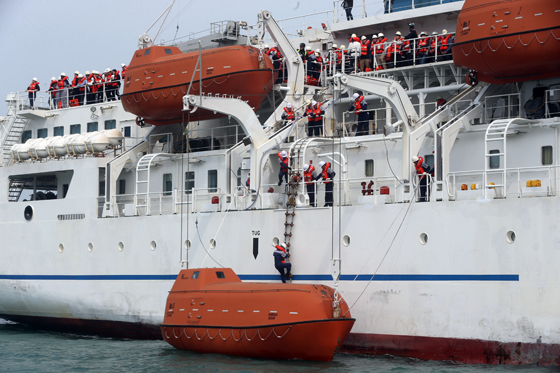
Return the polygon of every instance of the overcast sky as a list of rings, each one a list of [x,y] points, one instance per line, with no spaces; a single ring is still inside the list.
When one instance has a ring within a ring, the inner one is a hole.
[[[159,16],[172,1],[124,0],[44,0],[0,0],[0,67],[0,83],[2,102],[0,106],[0,116],[5,116],[7,109],[4,98],[7,93],[26,90],[33,77],[37,77],[42,91],[47,90],[52,76],[57,78],[64,71],[70,78],[76,70],[83,73],[87,70],[103,71],[107,68],[120,68],[121,63],[128,64],[137,46],[138,38]],[[257,21],[257,13],[264,9],[269,10],[277,20],[333,9],[333,2],[324,0],[288,0],[274,1],[252,0],[176,0],[165,27],[156,40],[173,40],[178,22],[179,26],[178,37],[208,29],[211,23],[224,20],[243,20],[254,25]],[[153,29],[149,33],[153,39],[157,31]]]

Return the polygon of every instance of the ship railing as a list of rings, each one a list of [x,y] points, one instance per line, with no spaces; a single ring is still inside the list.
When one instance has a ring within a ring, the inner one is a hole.
[[[145,204],[149,207],[141,207],[142,210],[147,208],[149,211],[141,211],[141,215],[163,215],[177,213],[177,191],[175,190],[167,191],[151,192],[146,195],[141,195],[143,200],[147,199],[150,202]],[[135,215],[134,206],[135,197],[140,198],[133,194],[120,194],[113,196],[114,202],[112,205],[118,208],[117,216],[122,217]],[[185,198],[185,203],[187,203],[187,198]]]
[[[210,188],[195,188],[191,189],[192,195],[192,211],[196,213],[201,212],[217,212],[222,211],[222,208],[227,206],[230,202],[227,197],[231,198],[231,196],[222,192],[222,189],[217,187]]]
[[[497,170],[494,172],[488,172],[487,179],[489,185],[496,184],[496,187],[488,186],[495,198],[499,198],[514,197],[519,198],[541,196],[553,196],[559,194],[560,178],[560,174],[559,170],[560,166],[552,165],[548,166],[525,167],[515,168],[509,168],[505,170],[507,178],[507,184],[505,188],[501,186],[502,180],[503,170]],[[484,198],[484,170],[477,170],[475,171],[465,171],[451,172],[446,176],[447,192],[450,200],[456,200],[475,199],[479,197]]]
[[[547,118],[558,117],[560,116],[560,89],[549,89],[551,90],[546,90],[545,95],[545,115]]]
[[[398,1],[396,6],[395,4],[395,0],[355,0],[352,10],[352,18],[364,18],[402,11],[437,5],[462,0],[418,0]],[[345,9],[342,6],[344,0],[334,0],[333,4],[335,19],[339,20],[338,22],[347,20]]]
[[[240,127],[235,125],[222,126],[200,129],[189,129],[189,140],[190,148],[187,150],[186,137],[170,133],[160,133],[149,136],[150,152],[165,153],[184,153],[189,150],[192,152],[211,151],[215,150],[226,149],[238,143],[245,136]]]
[[[508,94],[489,96],[485,97],[484,108],[485,106],[484,115],[484,120],[489,123],[495,120],[516,118],[521,116],[521,102],[519,93],[511,93],[513,94]]]

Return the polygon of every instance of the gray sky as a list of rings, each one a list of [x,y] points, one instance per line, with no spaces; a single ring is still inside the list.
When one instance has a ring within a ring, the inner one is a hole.
[[[87,70],[103,71],[107,68],[120,68],[121,63],[128,64],[137,46],[138,39],[172,1],[124,0],[50,0],[0,0],[0,67],[0,96],[2,100],[0,107],[0,116],[5,116],[7,109],[4,98],[7,93],[26,90],[33,77],[37,77],[42,91],[47,90],[52,76],[57,78],[64,71],[70,78],[76,70],[83,73]],[[175,19],[161,32],[156,41],[173,39],[178,22],[179,26],[178,37],[208,29],[210,23],[225,20],[243,20],[254,25],[257,21],[257,13],[263,9],[269,10],[277,20],[322,11],[332,10],[332,0],[288,0],[274,1],[252,0],[177,0],[167,20]],[[153,39],[157,31],[153,29],[149,33]]]

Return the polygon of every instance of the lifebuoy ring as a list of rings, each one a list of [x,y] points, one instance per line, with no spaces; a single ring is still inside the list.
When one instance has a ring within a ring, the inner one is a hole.
[[[136,125],[137,125],[141,127],[144,127],[145,124],[144,119],[140,117],[136,117],[136,121],[135,119]]]

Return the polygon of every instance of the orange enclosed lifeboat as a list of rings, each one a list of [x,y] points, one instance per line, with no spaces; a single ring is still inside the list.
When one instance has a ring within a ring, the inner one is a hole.
[[[231,268],[183,269],[179,274],[168,297],[164,320],[161,329],[164,339],[176,348],[203,353],[216,353],[255,358],[282,359],[296,359],[330,361],[343,344],[355,321],[351,316],[345,301],[341,298],[337,307],[333,309],[334,289],[323,285],[301,284],[243,283]]]
[[[480,80],[496,84],[542,79],[560,76],[560,0],[500,0],[496,1],[480,0],[466,0],[458,17],[455,43],[452,48],[455,65],[477,71]]]
[[[183,107],[182,97],[187,93],[195,95],[199,95],[199,81],[202,77],[202,94],[207,95],[238,98],[247,102],[256,111],[272,88],[276,79],[270,59],[260,53],[259,49],[244,45],[237,45],[206,50],[201,52],[202,71],[194,71],[199,57],[199,52],[182,53],[178,47],[164,46],[154,46],[136,51],[126,72],[123,92],[121,98],[124,109],[144,119],[147,124],[160,125],[217,118],[221,115],[205,110],[199,109],[193,113],[188,114],[182,111]],[[188,91],[192,79],[192,87]]]

